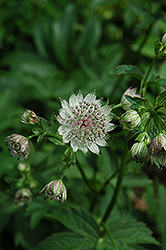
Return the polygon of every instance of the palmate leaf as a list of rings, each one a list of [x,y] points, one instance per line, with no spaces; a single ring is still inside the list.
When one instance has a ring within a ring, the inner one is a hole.
[[[156,101],[156,107],[160,107],[161,106],[166,107],[166,91],[163,92],[157,96]]]
[[[74,232],[75,232],[82,236],[87,236],[98,237],[100,232],[99,227],[97,224],[96,220],[92,217],[92,215],[85,210],[83,209],[70,207],[65,205],[63,205],[55,208],[57,209],[52,213],[48,215],[47,215],[50,219],[54,219],[60,222],[65,226]]]
[[[116,213],[115,217],[112,216],[107,226],[111,233],[119,249],[120,250],[134,250],[138,249],[140,250],[147,249],[138,245],[141,244],[152,244],[159,245],[159,242],[154,239],[151,235],[152,234],[151,230],[146,227],[145,223],[139,222],[138,223],[135,219],[128,215],[126,215],[122,217]],[[108,244],[112,244],[112,242],[108,235],[105,235],[105,245],[107,249],[108,245]]]
[[[151,103],[148,99],[145,98],[133,97],[126,95],[125,94],[126,99],[132,104],[130,107],[132,109],[137,109],[141,106],[145,107],[147,109],[152,109],[153,107]]]
[[[96,242],[95,238],[91,237],[83,237],[75,233],[57,233],[59,234],[54,234],[46,239],[46,240],[38,244],[39,245],[34,248],[30,250],[91,250],[95,249]]]
[[[65,206],[61,205],[63,206],[56,207],[55,211],[46,217],[60,222],[69,229],[74,232],[69,232],[54,234],[46,239],[31,250],[82,250],[115,250],[115,246],[105,231],[105,235],[101,239],[99,227],[92,215],[85,210],[81,208],[74,208]],[[117,211],[113,215],[109,221],[107,226],[110,231],[119,250],[145,250],[144,246],[139,246],[139,244],[154,244],[158,245],[158,242],[151,236],[151,232],[144,223],[138,222],[132,218],[127,215],[122,218]]]
[[[112,76],[117,75],[130,75],[140,80],[142,80],[143,76],[143,74],[140,69],[135,66],[131,65],[121,65],[113,69],[109,70],[109,74],[114,75]]]

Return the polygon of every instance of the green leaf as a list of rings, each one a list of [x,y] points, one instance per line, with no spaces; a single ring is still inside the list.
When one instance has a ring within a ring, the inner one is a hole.
[[[66,144],[62,143],[62,141],[52,137],[48,137],[48,140],[55,144],[56,145],[64,145]]]
[[[46,132],[51,133],[56,133],[56,129],[50,125],[50,123],[46,120],[43,118],[41,116],[39,121],[43,127]]]
[[[55,57],[61,65],[61,66],[66,68],[66,67],[70,66],[71,59],[69,54],[70,52],[71,47],[73,44],[74,37],[75,31],[74,27],[75,19],[75,15],[73,6],[68,6],[62,19],[58,21],[53,23],[52,28],[52,47]]]
[[[30,250],[56,250],[54,249],[61,250],[91,250],[95,249],[96,242],[95,238],[89,237],[90,236],[85,237],[81,237],[81,236],[75,233],[57,233],[59,234],[54,234],[42,242],[38,244],[38,246]]]
[[[75,232],[82,236],[89,236],[98,237],[100,233],[100,231],[96,221],[92,216],[92,215],[85,210],[81,208],[77,208],[68,207],[63,205],[55,208],[57,209],[52,213],[48,215],[49,218],[54,219],[60,222],[65,226],[74,232]]]
[[[48,47],[49,42],[50,26],[49,22],[47,20],[47,22],[43,20],[44,21],[41,21],[39,25],[36,27],[34,35],[34,40],[36,47],[37,50],[39,54],[42,58],[48,59],[48,51],[49,45]]]
[[[163,92],[157,96],[156,101],[156,105],[154,106],[158,107],[162,107],[160,106],[166,107],[166,91]]]
[[[128,214],[121,216],[116,210],[116,214],[110,218],[110,219],[107,226],[111,233],[116,243],[119,248],[119,250],[126,250],[141,249],[141,247],[139,248],[138,244],[152,244],[159,245],[158,241],[157,241],[151,236],[152,234],[151,230],[147,228],[145,223],[139,222],[138,222]],[[112,243],[111,239],[106,234],[104,238],[106,240],[106,246],[109,241],[112,245]]]
[[[75,153],[74,155],[73,151],[71,147],[68,147],[64,154],[63,162],[68,165],[69,168],[70,166],[75,164],[76,160],[75,157]]]
[[[117,66],[116,68],[109,70],[109,73],[114,76],[115,75],[130,75],[140,80],[142,80],[143,76],[143,74],[140,70],[140,69],[135,66],[131,65],[119,65],[121,66]]]
[[[146,108],[147,109],[152,109],[153,107],[151,103],[148,99],[136,97],[132,97],[127,95],[125,95],[126,99],[132,104],[130,107],[130,109],[137,109],[141,107],[142,106]]]
[[[147,82],[150,84],[156,84],[161,86],[165,88],[166,88],[166,79],[158,77],[153,77]]]
[[[151,183],[152,181],[149,179],[145,177],[140,174],[131,173],[127,173],[129,174],[126,174],[122,184],[123,186],[132,187],[137,187],[135,186],[143,187]]]
[[[80,37],[78,41],[78,43],[75,48],[75,54],[78,55],[83,55],[91,51],[98,43],[100,39],[101,35],[101,25],[98,19],[91,17],[88,21],[85,27],[85,29],[81,36]]]

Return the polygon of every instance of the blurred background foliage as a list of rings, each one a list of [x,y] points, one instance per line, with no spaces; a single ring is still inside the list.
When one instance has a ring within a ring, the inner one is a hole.
[[[28,136],[31,132],[31,126],[21,124],[19,114],[26,109],[31,109],[38,115],[49,119],[52,113],[57,114],[60,107],[59,97],[68,98],[72,90],[76,93],[80,88],[84,95],[95,89],[99,98],[103,96],[105,101],[109,100],[110,104],[118,104],[123,93],[130,86],[138,87],[139,81],[128,76],[113,77],[108,74],[108,70],[122,64],[134,64],[145,72],[154,55],[154,42],[166,32],[166,4],[164,0],[155,1],[143,0],[131,1],[109,0],[77,0],[73,1],[61,0],[26,0],[22,1],[16,0],[11,1],[0,0],[0,53],[1,57],[0,64],[0,181],[0,190],[0,226],[1,238],[0,249],[4,250],[13,249],[29,249],[54,232],[65,231],[64,227],[59,222],[53,223],[46,216],[60,205],[55,202],[46,202],[38,193],[42,186],[52,180],[58,178],[65,147],[59,147],[44,140],[39,146],[33,139],[31,145],[31,154],[28,162],[31,168],[31,182],[23,182],[16,158],[10,158],[4,142],[5,137],[13,133],[21,134]],[[166,203],[165,194],[165,170],[160,171],[149,165],[144,166],[133,162],[129,162],[126,177],[118,204],[122,210],[129,210],[136,218],[145,222],[151,228],[156,239],[162,242],[162,250],[166,245],[166,232],[165,211]],[[113,140],[109,141],[110,147],[102,150],[102,156],[99,158],[89,153],[86,158],[80,151],[78,157],[84,167],[86,175],[97,188],[110,176],[117,171],[124,147],[125,133],[118,127],[115,132],[111,134]],[[85,185],[79,172],[76,167],[72,167],[66,174],[65,181],[68,191],[68,203],[76,206],[80,205],[89,210],[93,211],[96,217],[101,216],[110,200],[113,188],[116,182],[116,175],[111,184],[96,201],[97,206],[93,209],[91,202],[93,198]],[[24,185],[34,193],[33,201],[29,206],[18,209],[14,203],[14,193]],[[166,77],[166,64],[165,60],[159,60],[153,71],[162,77]],[[153,102],[157,94],[163,90],[161,86],[151,85],[147,97]],[[157,245],[146,249],[160,249]]]

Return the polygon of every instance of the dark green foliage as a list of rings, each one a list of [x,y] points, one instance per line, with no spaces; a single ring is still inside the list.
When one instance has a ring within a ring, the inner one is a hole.
[[[56,133],[59,125],[56,119],[60,105],[59,97],[68,99],[73,90],[76,94],[80,88],[84,95],[96,89],[98,99],[102,97],[105,104],[108,99],[110,104],[118,104],[124,91],[131,86],[138,87],[138,82],[144,79],[151,60],[155,54],[154,49],[155,41],[165,33],[166,7],[165,0],[149,2],[149,0],[126,1],[114,0],[94,1],[77,0],[70,3],[66,0],[59,1],[43,0],[8,1],[1,0],[0,29],[0,52],[1,56],[0,65],[0,249],[7,250],[115,250],[115,244],[100,222],[112,198],[118,178],[118,174],[124,150],[127,132],[120,128],[118,117],[123,113],[122,109],[115,111],[113,121],[117,126],[115,130],[110,133],[108,141],[109,146],[101,149],[101,153],[99,157],[89,152],[85,155],[79,151],[76,159],[69,145],[64,145],[61,137]],[[119,250],[166,250],[166,232],[165,209],[166,205],[165,182],[166,173],[165,169],[159,171],[154,165],[134,163],[129,156],[127,160],[127,166],[117,203],[106,224],[107,229],[111,234]],[[153,110],[158,116],[158,120],[162,128],[166,130],[166,95],[165,64],[163,58],[155,63],[153,72],[148,79],[148,94],[143,100],[126,96],[127,100],[131,102],[131,108],[136,109],[142,105],[141,113],[144,109]],[[30,142],[31,152],[27,164],[30,168],[30,172],[20,172],[16,158],[10,158],[8,150],[5,145],[5,137],[11,134],[21,134],[28,137],[32,130],[34,138]],[[56,201],[45,201],[39,191],[48,183],[65,174],[64,181],[68,194],[67,203],[61,205]],[[18,209],[15,203],[15,194],[19,188],[29,188],[33,194],[32,203]],[[21,124],[19,116],[25,109],[33,110],[38,117],[41,126]],[[149,121],[148,129],[154,132],[150,136],[159,133],[155,121]],[[88,185],[84,181],[76,165],[77,160],[81,163],[84,174],[88,181]]]

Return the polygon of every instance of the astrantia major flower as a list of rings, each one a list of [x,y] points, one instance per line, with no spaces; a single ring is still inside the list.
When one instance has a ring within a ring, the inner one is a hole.
[[[141,98],[141,95],[137,94],[136,95],[137,88],[131,88],[130,86],[130,88],[126,90],[122,96],[121,100],[122,108],[125,110],[129,109],[132,104],[127,100],[126,96],[129,96],[134,98],[135,97]]]
[[[29,157],[30,149],[29,143],[27,139],[24,136],[16,134],[13,134],[11,135],[7,137],[6,137],[5,141],[7,146],[9,146],[9,149],[11,153],[11,156],[17,156],[19,161],[21,161],[28,158]]]
[[[69,103],[65,100],[60,99],[62,107],[57,118],[58,121],[61,125],[58,130],[59,134],[62,135],[63,141],[65,143],[69,143],[75,153],[79,148],[83,153],[87,153],[88,149],[95,154],[99,154],[99,146],[106,146],[107,132],[112,131],[115,127],[115,125],[109,122],[112,120],[113,114],[111,115],[110,113],[112,109],[111,106],[102,106],[102,101],[96,98],[95,92],[89,93],[84,99],[81,91],[80,90],[76,96],[73,92],[69,99]]]
[[[24,111],[25,112],[21,114],[21,122],[26,124],[30,124],[33,125],[37,123],[38,121],[37,115],[33,112],[35,111],[28,110],[28,109]]]
[[[22,206],[27,202],[30,203],[32,200],[32,194],[30,190],[25,188],[21,188],[23,189],[18,190],[15,195],[15,201],[16,205],[21,207]]]
[[[51,181],[49,184],[45,185],[41,191],[39,192],[42,193],[44,192],[44,198],[47,199],[53,200],[54,199],[58,201],[60,203],[64,202],[65,200],[66,202],[67,196],[67,191],[65,186],[62,181],[63,180],[54,180],[56,181]]]
[[[162,167],[166,167],[166,135],[163,133],[159,133],[153,140],[149,148],[149,153],[152,164],[153,162],[158,168]]]

